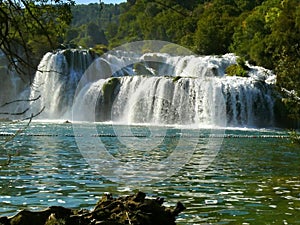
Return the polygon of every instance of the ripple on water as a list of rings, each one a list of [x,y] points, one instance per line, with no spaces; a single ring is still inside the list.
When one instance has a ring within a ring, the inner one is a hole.
[[[98,200],[102,193],[109,192],[122,195],[129,194],[137,190],[145,191],[151,197],[161,196],[167,198],[167,205],[174,206],[177,201],[182,201],[188,209],[178,217],[178,224],[203,224],[207,223],[220,224],[300,224],[300,197],[299,193],[300,185],[299,171],[300,153],[298,148],[290,144],[284,139],[247,139],[229,138],[225,139],[219,153],[210,166],[202,171],[199,163],[204,149],[203,141],[190,162],[181,169],[176,175],[155,184],[130,186],[116,184],[102,178],[100,174],[90,168],[77,149],[74,137],[64,135],[73,133],[71,127],[58,124],[43,124],[35,123],[28,132],[32,133],[59,134],[52,137],[25,136],[18,137],[17,143],[9,147],[20,149],[20,156],[14,157],[12,163],[7,167],[2,167],[0,171],[0,215],[13,215],[17,210],[26,208],[39,210],[49,205],[60,205],[75,208],[91,208]],[[231,130],[225,132],[229,135],[285,135],[279,131],[265,130]],[[0,132],[11,132],[19,129],[18,125],[5,126],[1,125]],[[114,141],[109,144],[114,148]],[[113,140],[107,137],[108,141]]]

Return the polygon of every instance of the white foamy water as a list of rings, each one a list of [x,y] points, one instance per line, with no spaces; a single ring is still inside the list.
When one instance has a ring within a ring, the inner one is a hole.
[[[226,76],[225,71],[228,66],[236,62],[236,56],[232,54],[227,54],[223,56],[171,56],[167,54],[151,53],[140,55],[118,51],[114,54],[107,54],[92,63],[92,58],[87,51],[65,50],[55,53],[49,53],[45,55],[39,66],[41,72],[37,72],[34,82],[37,88],[32,88],[31,93],[32,98],[42,93],[42,97],[38,104],[34,103],[36,111],[45,106],[45,111],[40,117],[46,119],[70,119],[82,121],[98,121],[102,122],[109,121],[124,123],[179,124],[179,125],[198,124],[205,126],[221,126],[226,124],[230,126],[272,126],[274,118],[273,111],[272,85],[275,81],[275,76],[268,70],[258,67],[250,66],[249,77],[245,78]]]

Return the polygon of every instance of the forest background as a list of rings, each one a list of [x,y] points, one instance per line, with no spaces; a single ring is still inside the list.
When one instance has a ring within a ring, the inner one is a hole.
[[[283,98],[278,98],[275,104],[275,114],[278,120],[284,121],[287,117],[292,120],[300,121],[300,0],[294,0],[158,0],[132,0],[119,4],[102,4],[76,5],[71,0],[67,0],[68,6],[61,0],[54,1],[62,6],[57,12],[58,7],[49,7],[46,0],[27,1],[21,0],[22,4],[28,4],[27,10],[17,10],[20,14],[19,21],[14,9],[12,18],[11,7],[15,3],[11,0],[1,2],[0,12],[2,31],[1,49],[9,56],[15,57],[17,50],[11,50],[12,43],[18,41],[19,45],[25,46],[24,50],[29,50],[27,57],[35,67],[45,52],[59,48],[91,48],[100,55],[108,50],[125,43],[144,40],[163,40],[183,46],[200,55],[219,55],[232,52],[241,57],[238,64],[232,71],[232,75],[239,75],[244,76],[247,69],[245,65],[246,60],[255,65],[262,66],[273,71],[277,76],[276,88]],[[51,19],[44,19],[45,15],[50,15]],[[168,49],[178,54],[177,49]],[[10,29],[20,32],[6,32]],[[27,15],[31,20],[26,21]],[[8,51],[3,47],[8,46]]]
[[[276,116],[282,121],[287,116],[292,119],[300,120],[300,103],[298,97],[300,94],[300,0],[178,0],[129,0],[125,3],[100,5],[99,4],[79,5],[72,7],[73,19],[64,39],[65,43],[86,48],[93,48],[100,54],[104,51],[128,42],[143,40],[165,40],[186,47],[197,54],[206,55],[219,55],[232,52],[240,56],[242,60],[247,60],[252,64],[264,67],[273,70],[277,77],[277,88],[285,97],[275,103]],[[293,91],[288,92],[282,90]]]

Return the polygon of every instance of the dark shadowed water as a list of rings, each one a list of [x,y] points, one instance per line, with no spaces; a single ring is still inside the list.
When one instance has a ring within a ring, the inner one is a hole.
[[[188,142],[199,142],[191,159],[186,165],[182,165],[182,169],[174,175],[156,183],[129,185],[110,181],[102,177],[100,172],[90,167],[78,149],[71,124],[33,122],[24,135],[20,135],[0,149],[1,164],[5,161],[6,151],[17,156],[13,156],[10,165],[0,167],[0,216],[11,215],[22,209],[39,210],[51,205],[58,205],[75,208],[92,208],[104,192],[111,192],[116,195],[130,194],[137,190],[145,191],[150,197],[162,196],[166,198],[166,206],[173,206],[178,201],[182,201],[187,208],[177,220],[178,224],[300,224],[300,147],[292,144],[287,140],[285,131],[275,130],[237,129],[227,129],[219,152],[210,165],[206,168],[199,166],[199,162],[203,156],[209,133],[207,129],[199,130],[183,130],[191,135],[187,137]],[[126,155],[122,160],[129,162],[146,154],[142,152],[123,151],[124,146],[110,125],[98,124],[97,128],[100,135],[93,137],[101,139],[112,155],[117,158]],[[158,160],[167,156],[177,144],[182,130],[169,127],[162,143],[157,146],[150,155]],[[0,129],[1,135],[0,140],[2,145],[9,134],[26,125],[20,124],[0,123]],[[131,126],[132,133],[140,139],[148,137],[150,132],[147,127],[139,126]],[[220,140],[220,137],[209,137],[213,139]]]

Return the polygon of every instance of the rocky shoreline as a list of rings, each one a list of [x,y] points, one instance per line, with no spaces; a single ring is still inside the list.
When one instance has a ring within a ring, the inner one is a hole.
[[[110,194],[105,194],[97,203],[93,210],[88,210],[84,209],[78,210],[71,209],[59,206],[52,206],[44,210],[34,212],[26,210],[22,210],[14,216],[10,217],[0,217],[0,225],[122,225],[126,224],[133,225],[175,225],[176,218],[185,208],[182,203],[178,202],[175,208],[168,208],[163,206],[164,200],[163,198],[150,199],[146,198],[146,194],[142,192],[135,193],[137,194],[115,198]]]

